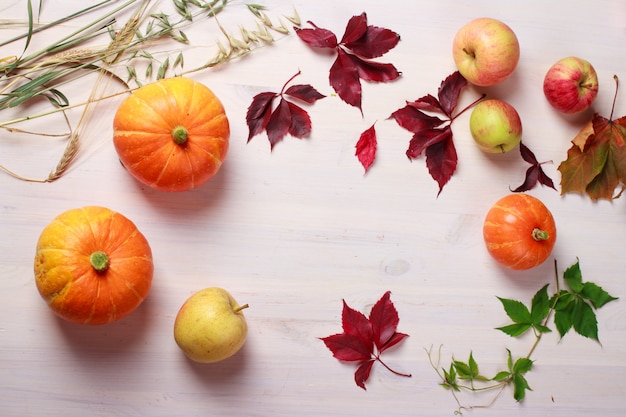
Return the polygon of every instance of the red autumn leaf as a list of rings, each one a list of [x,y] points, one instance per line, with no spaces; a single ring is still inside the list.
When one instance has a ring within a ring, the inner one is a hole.
[[[369,378],[372,369],[376,359],[370,359],[360,363],[357,368],[354,375],[356,384],[361,388],[365,390],[366,389],[365,384]]]
[[[615,97],[609,119],[595,113],[591,120],[572,141],[572,145],[567,154],[567,159],[560,163],[558,169],[561,173],[561,194],[574,192],[586,195],[593,200],[605,199],[612,200],[621,196],[626,184],[626,116],[613,120],[613,114],[615,102]],[[617,95],[618,80],[614,75]],[[621,187],[620,191],[616,193],[617,187]]]
[[[310,85],[305,84],[291,85],[284,93],[285,94],[305,102],[311,104],[325,97],[314,88]]]
[[[408,158],[413,160],[425,154],[428,169],[431,176],[439,185],[438,195],[442,192],[443,188],[449,181],[457,169],[458,158],[453,140],[452,123],[457,117],[483,98],[484,94],[477,100],[455,114],[459,97],[467,82],[460,73],[456,71],[443,80],[438,90],[437,98],[430,94],[424,96],[412,102],[407,102],[405,106],[392,113],[390,117],[394,119],[399,125],[413,134],[406,152]]]
[[[286,98],[290,97],[311,104],[325,97],[309,84],[300,84],[287,87],[285,86],[301,73],[299,72],[287,81],[279,93],[269,92],[263,92],[256,95],[248,109],[246,119],[249,130],[248,140],[266,130],[271,149],[288,134],[297,138],[303,138],[309,135],[311,131],[311,119],[306,110]],[[280,99],[277,106],[273,109],[273,103],[276,98]]]
[[[387,369],[396,375],[408,377],[412,375],[396,372],[381,360],[381,354],[388,349],[404,340],[408,335],[396,331],[399,321],[398,313],[390,299],[391,292],[387,291],[373,307],[368,317],[349,306],[343,300],[342,321],[343,333],[320,338],[336,359],[348,362],[359,362],[355,374],[355,382],[361,389],[366,389],[365,384],[370,375],[374,362],[379,362]]]
[[[523,183],[511,192],[525,192],[535,187],[537,183],[550,187],[556,190],[552,179],[545,174],[541,165],[546,162],[541,163],[537,160],[533,152],[524,144],[520,141],[520,152],[523,159],[531,165],[526,172],[525,179]]]
[[[370,167],[373,163],[375,159],[377,147],[377,140],[375,128],[375,125],[372,125],[371,127],[362,133],[356,145],[356,155],[358,159],[364,168],[366,174]]]
[[[294,27],[297,35],[308,45],[315,48],[335,48],[337,56],[330,69],[329,76],[330,85],[344,102],[361,110],[362,96],[361,79],[372,82],[388,82],[397,78],[402,74],[391,64],[373,62],[371,59],[380,57],[397,45],[400,39],[399,35],[390,30],[367,24],[367,15],[363,13],[349,19],[340,43],[331,31],[321,28],[310,22],[314,29]]]

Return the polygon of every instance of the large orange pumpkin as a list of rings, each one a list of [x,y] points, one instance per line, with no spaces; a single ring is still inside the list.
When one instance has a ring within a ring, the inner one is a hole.
[[[555,244],[557,235],[555,221],[549,209],[538,199],[530,195],[517,193],[505,196],[496,202],[487,213],[483,228],[483,236],[488,252],[499,263],[513,270],[526,270],[537,266],[544,262],[551,253]]]
[[[131,174],[141,182],[153,188],[163,191],[185,191],[198,187],[216,174],[224,160],[228,151],[230,127],[223,105],[210,89],[202,84],[186,77],[175,77],[154,82],[141,87],[134,92],[121,103],[114,117],[114,145],[122,163]]]
[[[153,265],[151,249],[145,237],[129,219],[118,213],[103,207],[90,206],[66,211],[55,218],[44,228],[37,243],[34,267],[36,285],[40,293],[54,313],[71,322],[94,325],[106,324],[123,318],[136,309],[149,293],[153,275]]]

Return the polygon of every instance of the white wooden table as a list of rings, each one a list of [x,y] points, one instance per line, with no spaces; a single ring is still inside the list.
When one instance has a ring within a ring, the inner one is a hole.
[[[475,1],[267,1],[269,16],[294,13],[341,36],[348,18],[366,11],[370,23],[399,32],[402,42],[378,61],[394,63],[403,73],[399,80],[385,84],[363,84],[363,115],[334,96],[327,79],[332,57],[312,51],[294,34],[278,37],[275,43],[215,69],[190,75],[213,89],[225,105],[232,127],[230,154],[220,173],[203,187],[186,193],[161,193],[139,185],[120,165],[111,142],[111,121],[120,97],[102,101],[86,128],[78,158],[61,180],[45,184],[20,181],[0,174],[0,401],[4,416],[451,416],[458,407],[431,367],[424,349],[441,347],[442,365],[454,358],[466,360],[471,350],[485,374],[493,374],[505,364],[507,347],[516,357],[527,354],[532,338],[513,339],[493,328],[509,323],[496,296],[527,301],[547,282],[554,288],[553,260],[525,273],[506,271],[490,260],[482,241],[482,221],[491,204],[521,183],[527,166],[516,153],[494,156],[483,154],[473,143],[467,127],[469,112],[455,121],[454,132],[459,161],[458,170],[440,195],[421,158],[410,163],[405,154],[411,135],[387,117],[406,102],[436,91],[442,79],[455,70],[450,47],[455,31],[472,18],[486,15],[503,20],[514,29],[521,43],[521,60],[512,78],[491,89],[469,88],[461,98],[466,105],[482,92],[515,105],[524,123],[524,140],[542,160],[553,160],[543,168],[559,184],[558,164],[564,160],[572,139],[592,113],[565,118],[548,107],[541,89],[544,72],[559,58],[574,54],[590,60],[600,76],[600,92],[593,110],[609,116],[614,93],[613,74],[626,78],[626,4],[618,1],[523,2]],[[36,240],[44,226],[61,211],[86,205],[102,205],[123,213],[137,224],[152,245],[156,269],[150,296],[135,313],[120,322],[98,327],[73,326],[54,317],[36,291],[32,268]],[[556,332],[545,336],[533,356],[536,365],[526,376],[532,389],[522,403],[516,403],[508,387],[490,408],[465,412],[471,416],[622,416],[626,410],[626,306],[619,300],[598,311],[600,344],[571,333],[559,342]],[[553,255],[561,272],[579,259],[584,279],[598,283],[615,296],[626,297],[624,245],[626,211],[623,200],[595,202],[540,186],[529,192],[543,200],[556,217],[559,236]],[[174,343],[172,325],[179,306],[193,291],[219,285],[250,306],[246,313],[250,330],[246,346],[232,359],[209,366],[190,363]],[[337,362],[318,338],[340,332],[342,299],[365,314],[387,289],[400,315],[399,330],[411,336],[385,356],[390,366],[414,376],[402,379],[376,364],[364,392],[354,384],[354,365]],[[300,69],[299,83],[309,83],[329,96],[308,108],[314,126],[309,139],[286,138],[271,150],[264,134],[247,141],[246,111],[255,93],[277,90]],[[63,153],[64,139],[1,133],[0,163],[28,177],[45,178]],[[184,51],[187,68],[204,59],[220,34],[214,22],[204,21],[200,37],[195,26],[188,29],[192,42]],[[366,176],[354,155],[356,140],[375,121],[378,133],[378,158]],[[229,31],[255,21],[238,1],[220,20]],[[42,23],[79,8],[71,1],[43,2]],[[1,18],[26,21],[26,1],[0,1]],[[27,128],[51,133],[68,129],[59,115],[34,121]],[[87,94],[88,78],[67,88],[70,98]],[[619,90],[614,116],[626,115],[626,90]],[[489,403],[492,395],[461,396],[465,405]],[[7,25],[0,30],[2,39],[25,31],[24,26]],[[0,56],[21,53],[22,42],[0,48]],[[55,29],[56,34],[67,33],[83,19]],[[30,49],[51,42],[35,37]],[[21,111],[0,113],[3,122]],[[155,10],[170,8],[165,0]]]

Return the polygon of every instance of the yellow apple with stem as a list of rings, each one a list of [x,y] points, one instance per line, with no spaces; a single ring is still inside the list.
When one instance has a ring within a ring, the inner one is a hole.
[[[177,344],[187,357],[196,362],[205,363],[213,363],[229,358],[242,348],[246,340],[248,328],[243,311],[249,304],[240,305],[229,292],[222,288],[210,287],[196,292],[187,299],[181,307],[176,317],[174,325],[174,337]]]
[[[513,149],[520,143],[522,135],[522,124],[518,113],[514,107],[508,103],[498,99],[489,99],[479,102],[474,108],[470,116],[470,131],[473,138],[480,148],[487,153],[500,153],[507,152]]]

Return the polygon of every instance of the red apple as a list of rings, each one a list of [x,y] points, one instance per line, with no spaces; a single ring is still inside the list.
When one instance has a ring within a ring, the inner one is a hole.
[[[475,19],[460,28],[453,40],[453,58],[460,73],[471,83],[478,86],[490,86],[498,83],[508,78],[517,66],[520,55],[520,49],[518,40],[511,28],[504,23],[496,19],[483,17]]]
[[[598,80],[596,72],[592,65],[584,59],[572,56],[561,59],[554,64],[547,72],[544,79],[543,88],[545,96],[549,103],[558,111],[569,114],[580,112],[589,108],[596,97],[598,92]]]

